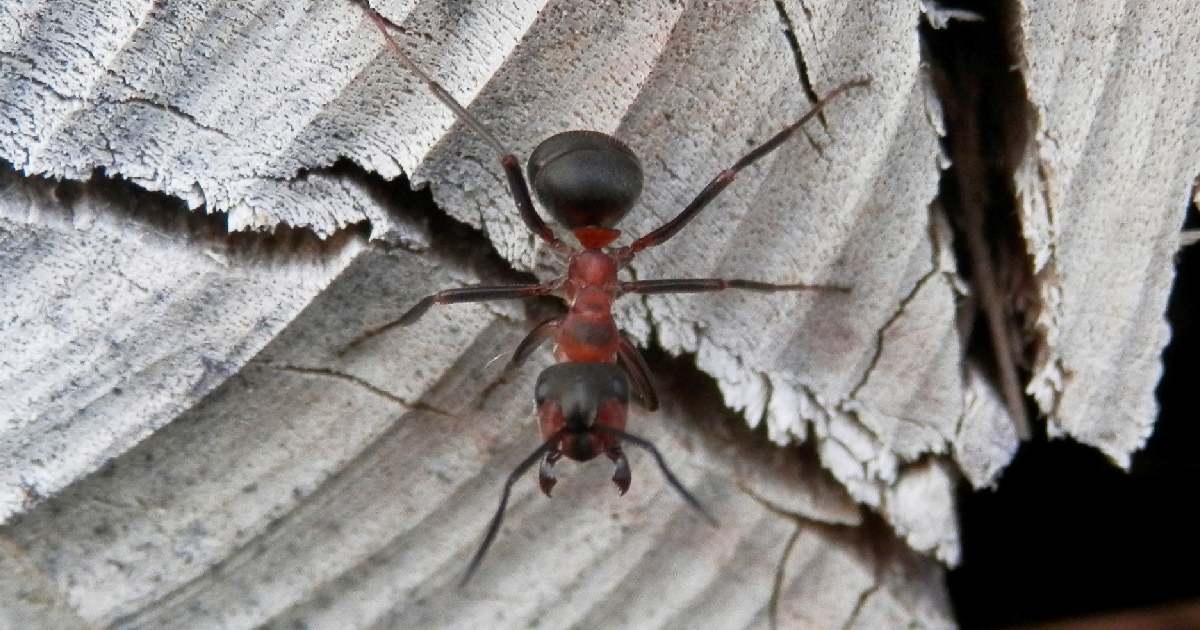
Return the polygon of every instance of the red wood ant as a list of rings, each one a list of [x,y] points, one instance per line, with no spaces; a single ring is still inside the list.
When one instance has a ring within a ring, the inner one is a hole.
[[[567,302],[567,314],[540,322],[518,345],[511,362],[517,365],[542,343],[553,338],[556,363],[540,373],[534,392],[543,443],[514,468],[506,481],[497,511],[459,586],[464,585],[475,572],[498,531],[514,482],[539,460],[539,486],[548,497],[556,481],[552,467],[561,457],[588,462],[602,453],[615,463],[612,480],[623,495],[631,483],[630,467],[620,445],[628,443],[650,452],[670,485],[713,526],[717,521],[673,474],[652,442],[625,431],[630,386],[647,410],[654,411],[659,404],[644,359],[629,339],[616,326],[611,311],[614,300],[624,294],[713,292],[731,288],[766,292],[804,290],[849,291],[847,287],[806,284],[776,284],[740,279],[702,278],[620,281],[617,275],[639,252],[667,241],[733,182],[738,172],[774,150],[839,94],[851,88],[868,85],[869,78],[845,82],[817,101],[810,111],[719,173],[676,217],[627,246],[609,247],[622,233],[613,227],[632,207],[642,191],[643,175],[639,159],[624,143],[602,132],[576,130],[555,134],[538,145],[528,160],[528,176],[539,201],[561,225],[570,230],[582,248],[575,248],[560,240],[535,209],[518,158],[444,89],[406,55],[388,31],[389,23],[361,0],[357,0],[404,67],[422,81],[435,96],[497,151],[518,211],[527,228],[567,261],[567,273],[551,281],[537,284],[475,286],[443,290],[423,298],[398,319],[356,338],[348,348],[397,326],[405,326],[418,320],[432,305],[523,298],[552,295]]]

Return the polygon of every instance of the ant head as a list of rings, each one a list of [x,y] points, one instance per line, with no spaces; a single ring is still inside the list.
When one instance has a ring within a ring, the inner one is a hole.
[[[516,466],[506,481],[499,505],[474,556],[459,586],[465,585],[475,572],[499,530],[513,485],[526,471],[540,462],[539,481],[543,492],[548,495],[555,482],[553,471],[554,462],[561,456],[584,461],[604,452],[614,460],[613,480],[622,494],[629,488],[631,477],[628,462],[621,448],[622,443],[630,444],[651,454],[669,483],[688,503],[715,526],[717,522],[680,482],[667,466],[662,455],[650,441],[624,431],[629,385],[624,371],[617,364],[568,362],[556,364],[545,369],[538,378],[535,394],[545,441]]]
[[[547,438],[563,429],[562,451],[568,458],[585,461],[604,451],[613,441],[613,436],[595,429],[599,425],[620,429],[624,427],[629,396],[628,380],[623,370],[615,364],[570,362],[551,365],[540,374],[535,389],[535,396],[543,435]]]
[[[612,228],[632,207],[642,190],[643,176],[639,159],[626,145],[611,136],[596,131],[569,131],[554,135],[539,144],[528,159],[528,173],[535,195],[560,224],[574,231],[580,228]]]

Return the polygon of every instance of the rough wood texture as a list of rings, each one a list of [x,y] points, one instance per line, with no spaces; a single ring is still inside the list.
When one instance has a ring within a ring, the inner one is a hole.
[[[1160,356],[1170,334],[1164,315],[1182,226],[1200,168],[1200,139],[1194,131],[1200,121],[1200,59],[1191,51],[1200,31],[1200,6],[1184,0],[1141,4],[1110,1],[1080,3],[1060,0],[1023,4],[1020,22],[1022,69],[1036,114],[1036,128],[1015,181],[1022,194],[1021,217],[1038,282],[1040,312],[1036,323],[1043,338],[1029,389],[1050,419],[1050,434],[1064,434],[1096,447],[1124,468],[1152,431],[1158,409],[1153,393],[1161,372]]]
[[[491,151],[399,68],[352,2],[0,1],[0,157],[15,167],[0,179],[0,477],[0,592],[19,594],[0,623],[78,619],[118,627],[364,626],[529,625],[868,627],[950,624],[938,564],[959,558],[952,490],[960,473],[976,486],[990,485],[1017,448],[1012,425],[990,384],[964,360],[955,306],[962,295],[948,226],[937,204],[942,118],[921,66],[918,6],[869,0],[706,3],[378,2],[379,11],[403,27],[402,45],[520,155],[557,130],[591,127],[625,139],[644,160],[647,191],[622,228],[638,235],[674,215],[713,175],[843,80],[869,75],[873,84],[830,107],[825,120],[753,168],[678,238],[634,263],[637,278],[708,275],[853,283],[853,294],[624,298],[620,321],[639,340],[686,354],[715,379],[724,403],[788,448],[774,447],[720,411],[722,402],[687,375],[660,374],[666,409],[630,421],[654,440],[724,522],[714,531],[683,509],[644,456],[635,459],[633,491],[616,501],[603,465],[580,466],[544,501],[530,482],[518,485],[510,519],[476,583],[464,593],[451,588],[492,509],[501,478],[535,444],[528,399],[541,360],[506,378],[487,359],[512,349],[521,333],[514,307],[449,306],[340,358],[335,350],[435,288],[478,281],[482,270],[444,247],[364,171],[428,183],[441,210],[478,229],[516,269],[546,273],[545,261],[517,217]],[[1053,421],[1083,438],[1143,409],[1158,368],[1111,374],[1126,396],[1063,379]],[[1059,273],[1039,275],[1052,319],[1045,365],[1078,366],[1093,338],[1065,315],[1088,312],[1087,293]],[[1027,195],[1027,230],[1043,269],[1064,269],[1068,242],[1086,246],[1086,193],[1071,224]],[[1160,320],[1169,247],[1161,240],[1129,252],[1130,280],[1157,279],[1125,324]],[[1196,161],[1179,148],[1170,170],[1154,170],[1166,191]],[[1149,337],[1104,339],[1157,358],[1162,328]],[[1034,83],[1033,102],[1046,113],[1073,102]],[[1028,26],[1020,35],[1028,53],[1057,40]],[[1178,209],[1159,200],[1160,237]],[[270,237],[225,232],[290,226]],[[54,184],[34,175],[89,179],[85,184]],[[1074,178],[1071,185],[1090,191],[1108,182]],[[1145,414],[1118,434],[1144,434]],[[1100,403],[1114,416],[1080,415]],[[1181,13],[1173,4],[1153,21]]]
[[[524,416],[537,364],[502,382],[476,359],[511,349],[522,330],[477,310],[444,311],[384,341],[371,353],[340,362],[331,355],[346,339],[336,332],[347,298],[387,278],[424,272],[431,287],[450,278],[415,256],[365,255],[245,368],[199,405],[107,467],[19,519],[4,532],[22,558],[43,570],[85,619],[119,627],[242,627],[302,620],[315,627],[462,627],[473,623],[542,624],[692,625],[689,618],[722,627],[759,626],[767,620],[775,576],[781,577],[780,613],[839,622],[852,618],[861,597],[927,625],[945,623],[945,602],[937,599],[939,573],[934,563],[895,545],[879,522],[864,525],[857,507],[809,457],[729,435],[728,420],[712,399],[669,403],[658,419],[638,413],[635,426],[657,442],[723,522],[716,530],[696,518],[664,485],[646,457],[634,458],[635,491],[619,501],[607,485],[607,466],[574,466],[550,502],[530,483],[519,484],[504,535],[473,585],[461,593],[454,586],[496,499],[497,473],[530,449],[529,431],[513,431],[514,420]],[[411,397],[387,374],[415,369],[410,350],[423,338],[451,326],[459,332],[445,340],[464,353],[422,354],[424,393]]]

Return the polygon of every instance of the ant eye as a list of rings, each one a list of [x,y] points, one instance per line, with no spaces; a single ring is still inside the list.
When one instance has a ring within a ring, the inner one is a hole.
[[[550,398],[550,391],[551,385],[547,381],[547,374],[544,370],[539,376],[538,380],[535,387],[534,396],[535,401],[539,406]]]

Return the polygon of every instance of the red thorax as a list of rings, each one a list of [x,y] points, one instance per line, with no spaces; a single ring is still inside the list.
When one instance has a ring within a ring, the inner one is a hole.
[[[618,263],[612,256],[599,249],[587,249],[573,255],[569,264],[564,291],[569,310],[555,338],[555,355],[558,361],[611,363],[616,361],[619,342],[619,333],[611,313],[612,304],[617,295],[619,285],[617,278]]]

